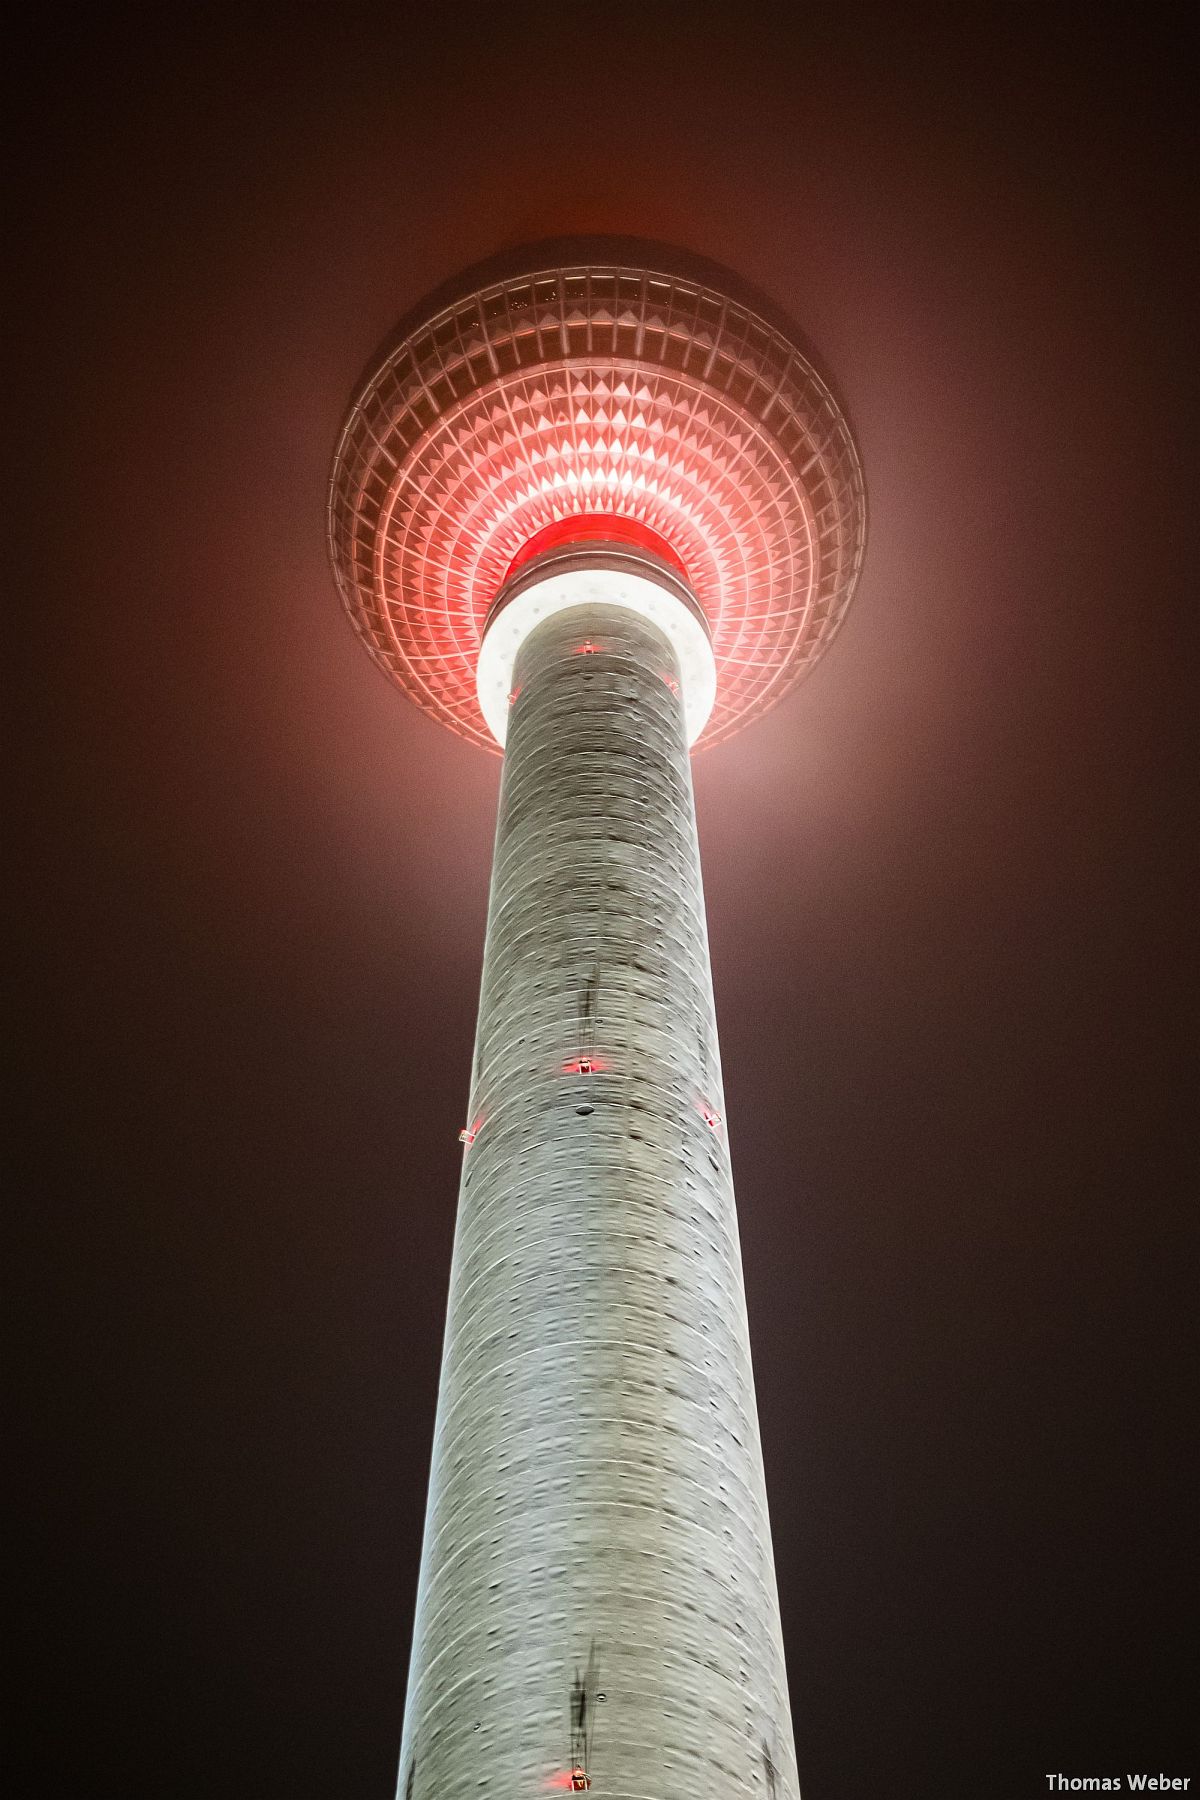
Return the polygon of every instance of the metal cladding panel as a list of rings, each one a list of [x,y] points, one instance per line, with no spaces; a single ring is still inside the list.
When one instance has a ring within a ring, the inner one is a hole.
[[[673,649],[659,629],[624,609],[581,606],[538,625],[519,652],[502,784],[476,1048],[400,1774],[402,1800],[453,1800],[482,1793],[517,1800],[568,1787],[575,1766],[610,1800],[794,1800],[798,1793],[729,1162],[689,764]]]

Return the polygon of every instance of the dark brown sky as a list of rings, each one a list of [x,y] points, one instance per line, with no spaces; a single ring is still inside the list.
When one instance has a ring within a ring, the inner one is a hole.
[[[120,26],[41,42],[29,63],[13,288],[28,303],[12,411],[29,447],[17,494],[34,555],[11,616],[36,628],[33,673],[19,680],[33,930],[19,957],[18,1050],[29,1156],[21,1183],[30,1442],[16,1463],[30,1522],[21,1664],[34,1673],[29,1794],[152,1800],[388,1800],[397,1757],[499,765],[420,717],[373,670],[341,616],[324,556],[324,490],[334,440],[356,375],[403,310],[461,266],[519,239],[595,229],[663,238],[727,263],[793,315],[833,370],[857,424],[872,508],[867,568],[846,628],[810,682],[765,721],[695,767],[765,1451],[805,1800],[1016,1800],[1046,1792],[1045,1772],[1200,1771],[1187,1737],[1186,1221],[1192,1178],[1183,875],[1191,812],[1178,644],[1195,485],[1184,476],[1186,57],[1143,9],[1008,10],[964,36],[963,16],[803,20],[785,9],[438,9],[420,18],[397,8],[307,23]]]

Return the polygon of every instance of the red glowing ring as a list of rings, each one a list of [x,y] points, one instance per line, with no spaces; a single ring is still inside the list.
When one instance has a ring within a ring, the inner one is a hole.
[[[496,749],[478,707],[475,672],[485,618],[506,577],[544,549],[589,535],[648,548],[684,573],[711,629],[718,683],[716,704],[699,743],[718,742],[784,696],[826,648],[846,613],[863,559],[865,504],[861,467],[847,421],[822,379],[794,344],[754,312],[703,283],[649,270],[594,265],[552,268],[494,283],[430,316],[381,360],[351,407],[336,454],[329,496],[329,539],[334,572],[351,620],[375,660],[422,708],[474,742]]]
[[[510,562],[503,579],[502,586],[524,567],[550,550],[572,545],[600,542],[624,544],[638,550],[648,551],[688,580],[687,568],[670,544],[658,533],[634,520],[611,514],[585,514],[561,519],[545,527],[525,543]]]

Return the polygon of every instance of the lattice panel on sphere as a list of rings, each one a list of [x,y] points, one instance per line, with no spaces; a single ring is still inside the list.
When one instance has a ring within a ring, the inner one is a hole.
[[[471,740],[496,748],[478,707],[475,674],[484,619],[513,559],[538,531],[572,516],[614,515],[651,527],[679,556],[711,629],[718,674],[717,701],[700,743],[718,742],[787,692],[827,646],[849,602],[862,558],[865,509],[860,465],[847,424],[827,388],[795,346],[753,313],[704,285],[646,271],[594,267],[556,269],[490,286],[434,316],[388,355],[352,406],[339,446],[330,490],[330,541],[335,571],[349,614],[374,657],[417,703]]]

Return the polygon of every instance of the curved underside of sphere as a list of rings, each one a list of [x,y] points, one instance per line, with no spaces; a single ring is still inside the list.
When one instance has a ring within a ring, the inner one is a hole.
[[[478,706],[475,671],[486,614],[513,561],[534,536],[559,521],[608,515],[655,532],[681,562],[711,631],[718,676],[717,699],[701,742],[717,742],[788,693],[832,640],[851,598],[864,551],[865,501],[861,468],[847,420],[820,374],[779,328],[717,288],[663,269],[587,263],[541,268],[494,282],[436,311],[384,355],[354,401],[339,441],[329,495],[329,538],[334,569],[349,616],[373,657],[416,703],[466,738],[496,749]]]

